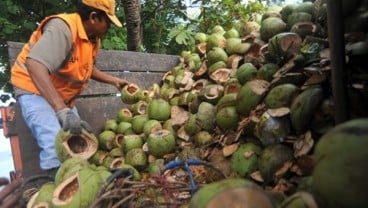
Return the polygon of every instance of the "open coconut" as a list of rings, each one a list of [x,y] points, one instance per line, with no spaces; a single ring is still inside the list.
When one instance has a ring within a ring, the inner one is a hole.
[[[87,167],[85,167],[78,171],[74,174],[67,178],[60,184],[56,187],[53,196],[52,203],[54,207],[63,207],[67,208],[74,207],[88,207],[95,200],[98,193],[103,183],[103,181],[99,173],[92,169]]]
[[[80,157],[87,160],[94,155],[98,148],[98,140],[94,134],[88,132],[87,130],[83,129],[79,135],[72,134],[70,131],[64,131],[62,128],[58,133],[56,137],[55,144],[55,149],[58,157],[61,162],[65,161],[67,158],[76,157]]]

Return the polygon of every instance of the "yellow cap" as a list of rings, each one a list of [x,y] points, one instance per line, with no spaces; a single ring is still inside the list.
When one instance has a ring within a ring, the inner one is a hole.
[[[115,15],[115,0],[82,0],[82,1],[84,4],[97,9],[104,11],[110,20],[118,27],[122,27],[122,25],[118,18]]]

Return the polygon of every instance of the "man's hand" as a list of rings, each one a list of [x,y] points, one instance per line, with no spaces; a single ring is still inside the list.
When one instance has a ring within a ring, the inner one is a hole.
[[[62,128],[66,131],[71,130],[69,131],[73,134],[80,134],[82,130],[82,128],[86,129],[89,132],[93,131],[92,130],[89,124],[86,122],[82,120],[69,108],[64,108],[56,113],[58,119],[60,123]]]
[[[116,78],[114,82],[115,87],[119,90],[119,91],[123,89],[125,85],[128,85],[129,83],[127,80],[119,78]]]

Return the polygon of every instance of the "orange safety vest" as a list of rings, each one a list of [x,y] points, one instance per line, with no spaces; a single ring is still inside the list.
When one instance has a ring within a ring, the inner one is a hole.
[[[62,67],[54,73],[50,74],[51,79],[54,86],[57,91],[61,96],[66,104],[70,106],[74,104],[73,100],[78,95],[88,86],[88,81],[93,71],[94,59],[100,47],[100,40],[97,41],[97,44],[93,44],[89,41],[85,31],[80,16],[76,13],[71,14],[62,14],[50,16],[43,20],[37,29],[31,36],[28,43],[24,45],[11,70],[11,83],[15,86],[19,88],[36,94],[40,94],[39,90],[35,86],[32,81],[25,65],[26,59],[32,46],[39,40],[42,34],[42,28],[49,19],[57,17],[63,19],[68,25],[71,31],[72,37],[72,49],[69,54]]]

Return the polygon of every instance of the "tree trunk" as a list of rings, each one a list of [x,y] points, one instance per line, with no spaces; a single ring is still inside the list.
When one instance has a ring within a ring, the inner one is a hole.
[[[138,0],[122,0],[123,5],[126,19],[127,35],[127,49],[130,51],[138,51],[140,47],[142,40],[141,24],[140,9],[140,1]]]

